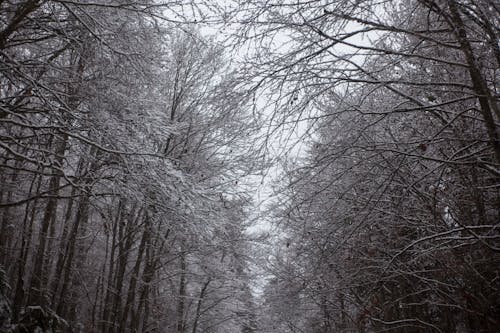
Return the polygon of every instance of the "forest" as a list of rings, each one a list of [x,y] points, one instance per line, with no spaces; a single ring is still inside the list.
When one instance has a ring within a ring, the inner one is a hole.
[[[485,0],[0,0],[0,333],[118,332],[211,333],[496,333],[500,323],[500,2]]]

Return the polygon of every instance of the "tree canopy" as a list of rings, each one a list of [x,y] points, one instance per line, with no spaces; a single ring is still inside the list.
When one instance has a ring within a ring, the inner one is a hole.
[[[493,0],[322,1],[318,0],[128,1],[0,0],[0,332],[171,332],[181,333],[322,332],[497,332],[500,318],[500,115],[498,103],[500,8]],[[271,193],[266,203],[260,202],[259,191]]]

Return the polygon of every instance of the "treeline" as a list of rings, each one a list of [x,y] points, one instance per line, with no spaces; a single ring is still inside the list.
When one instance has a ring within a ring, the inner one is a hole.
[[[151,1],[24,1],[0,1],[0,332],[252,332],[254,324],[254,305],[250,291],[247,255],[250,249],[245,234],[248,208],[252,201],[236,183],[252,171],[256,157],[249,151],[254,120],[246,110],[246,97],[237,91],[238,83],[230,71],[222,47],[203,37],[183,21],[182,14],[197,12],[189,3],[161,4]]]
[[[286,164],[278,186],[279,200],[272,210],[274,224],[284,233],[269,268],[271,276],[264,294],[267,332],[497,332],[500,324],[500,157],[498,93],[500,54],[498,46],[500,15],[498,4],[493,1],[441,0],[363,1],[250,1],[244,18],[254,29],[247,29],[244,38],[274,45],[271,39],[280,37],[283,43],[260,59],[258,73],[262,85],[275,90],[283,124],[293,124],[307,141],[308,154]]]

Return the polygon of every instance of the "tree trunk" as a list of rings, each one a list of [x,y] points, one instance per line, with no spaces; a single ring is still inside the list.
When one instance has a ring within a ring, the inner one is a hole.
[[[202,302],[205,296],[206,291],[211,281],[210,277],[203,285],[200,292],[199,298],[197,304],[195,317],[193,322],[193,326],[192,333],[196,333],[197,331],[198,322],[201,315],[201,308]]]
[[[500,136],[496,125],[494,113],[500,120],[500,112],[496,100],[491,94],[486,82],[482,75],[476,60],[473,49],[468,38],[466,30],[456,2],[456,0],[448,0],[448,5],[451,15],[451,19],[454,25],[454,32],[467,62],[470,76],[473,87],[480,105],[480,107],[490,140],[490,143],[495,153],[497,163],[500,164]]]
[[[35,199],[29,204],[27,204],[23,223],[23,231],[21,237],[21,247],[18,259],[18,267],[15,291],[14,291],[12,311],[14,323],[18,320],[18,316],[24,302],[25,290],[24,292],[25,284],[25,276],[26,264],[28,260],[29,250],[31,245],[33,230],[33,224],[36,215],[37,199]],[[43,176],[39,175],[34,178],[32,185],[37,181],[35,193],[39,193]],[[32,193],[31,188],[29,193]]]
[[[101,323],[101,331],[106,332],[109,325],[108,321],[109,319],[111,307],[111,302],[113,291],[113,284],[115,273],[114,269],[115,267],[115,255],[116,245],[118,237],[118,225],[121,220],[124,208],[122,207],[124,206],[123,199],[120,198],[118,204],[116,217],[113,222],[111,242],[110,246],[111,250],[109,258],[109,268],[107,280],[106,296],[105,297],[103,307],[103,311]]]
[[[38,239],[38,245],[34,260],[34,267],[32,277],[28,304],[35,305],[40,305],[44,306],[48,305],[46,298],[46,289],[48,278],[48,267],[43,266],[46,261],[46,254],[48,238],[48,232],[51,224],[57,211],[58,200],[57,196],[59,192],[60,183],[62,175],[61,172],[56,170],[51,177],[49,183],[49,197],[41,223]],[[62,166],[67,143],[67,134],[58,144],[56,151],[57,164]]]
[[[123,285],[129,257],[135,237],[134,231],[134,227],[138,218],[139,218],[141,214],[140,210],[135,218],[134,217],[136,207],[134,206],[126,216],[124,216],[119,228],[119,234],[120,240],[118,244],[119,246],[118,259],[114,287],[114,294],[111,313],[112,313],[114,318],[121,318],[122,295]]]
[[[179,289],[177,309],[177,333],[185,333],[185,327],[184,316],[185,312],[186,290],[186,269],[185,246],[183,240],[181,246],[181,251],[179,255],[180,267],[180,272]]]
[[[68,292],[72,274],[73,259],[75,255],[76,242],[79,231],[80,225],[84,224],[88,218],[89,199],[88,195],[84,195],[79,203],[74,223],[69,234],[69,240],[65,251],[67,259],[64,265],[63,271],[61,271],[62,275],[61,292],[60,290],[59,300],[57,303],[56,312],[62,316],[69,310],[67,307],[68,303],[65,297]]]
[[[133,309],[134,297],[135,299],[137,281],[139,274],[145,248],[150,236],[150,225],[149,218],[146,212],[145,220],[144,229],[143,233],[139,247],[137,256],[136,260],[131,276],[127,298],[120,322],[120,327],[119,331],[121,332],[125,331],[127,321],[130,310]]]

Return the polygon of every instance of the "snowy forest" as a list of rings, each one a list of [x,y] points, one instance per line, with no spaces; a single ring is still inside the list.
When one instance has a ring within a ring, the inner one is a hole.
[[[491,0],[0,0],[0,333],[114,332],[217,333],[376,333],[381,332],[492,333],[500,330],[500,2]]]

